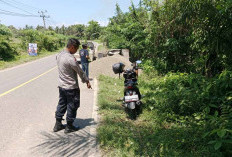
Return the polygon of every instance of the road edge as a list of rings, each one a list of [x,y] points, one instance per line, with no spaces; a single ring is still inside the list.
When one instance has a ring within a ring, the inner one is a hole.
[[[90,157],[98,157],[102,156],[100,154],[100,150],[97,140],[97,134],[98,118],[98,112],[97,114],[98,108],[97,104],[98,100],[98,82],[96,78],[94,78],[94,100],[93,104],[92,117],[94,121],[94,125],[90,128],[90,132],[91,136],[93,136],[95,138],[94,147],[95,145],[95,150],[94,154],[91,154]]]

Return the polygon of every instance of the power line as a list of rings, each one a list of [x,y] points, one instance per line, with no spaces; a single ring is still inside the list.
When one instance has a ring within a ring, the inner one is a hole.
[[[31,15],[21,14],[11,13],[5,12],[1,12],[0,10],[0,14],[9,15],[14,16],[27,17],[40,17],[38,16]]]
[[[56,23],[54,21],[50,20],[47,19],[47,21],[51,24],[55,25]]]
[[[8,11],[6,10],[0,9],[2,11],[10,13],[14,13],[15,15],[15,12]]]
[[[0,14],[10,15],[17,16],[31,17],[40,17],[35,15],[30,15],[18,13],[5,10],[1,9],[0,10],[1,11]]]
[[[19,2],[15,0],[9,0],[13,2],[10,3],[14,3],[14,4],[23,6],[31,9],[32,8],[34,8],[36,10],[40,10],[40,9],[29,5],[21,2]]]
[[[10,14],[20,15],[27,16],[38,17],[40,16],[31,15],[23,14],[9,11],[1,9],[0,10],[4,12],[1,13],[5,12],[3,13]]]
[[[50,20],[56,23],[58,23],[51,17],[50,16]]]
[[[54,19],[50,17],[50,19],[48,21],[52,22],[53,24],[57,24],[57,23]]]
[[[16,7],[19,5],[24,6],[24,8],[27,7],[38,9],[38,8],[33,7],[29,5],[25,4],[21,2],[19,2],[15,0],[7,0],[9,1],[4,0],[0,0],[0,2],[1,2],[10,6],[18,9],[27,13],[29,13],[29,16],[28,14],[24,14],[13,12],[6,10],[4,10],[0,9],[1,10],[0,14],[15,16],[28,17],[42,17],[44,25],[44,28],[46,28],[46,19],[51,17],[44,14],[46,13],[48,11],[44,10],[46,11],[39,11],[37,12],[41,15],[39,16],[34,14],[23,9],[19,7]],[[55,20],[51,20],[50,22],[55,23],[57,23],[53,21]],[[15,6],[16,4],[17,6]]]
[[[2,2],[10,6],[18,9],[25,12],[35,16],[34,14],[22,9],[11,4],[3,0],[0,0]]]
[[[55,25],[55,23],[51,22],[53,21],[47,20],[48,26],[54,27]]]

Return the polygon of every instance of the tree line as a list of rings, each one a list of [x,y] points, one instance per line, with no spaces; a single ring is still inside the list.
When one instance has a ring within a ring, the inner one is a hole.
[[[35,29],[39,31],[44,30],[54,31],[54,32],[58,34],[62,34],[68,36],[73,36],[79,39],[94,40],[99,38],[101,34],[101,32],[103,28],[97,21],[92,20],[90,21],[89,21],[87,25],[81,24],[76,24],[68,26],[63,25],[59,27],[60,26],[47,26],[49,27],[45,29],[44,27],[39,25],[35,27],[26,25],[24,29]],[[12,27],[11,25],[10,27]]]
[[[123,13],[118,5],[116,5],[116,15],[110,19],[110,23],[103,32],[105,41],[107,42],[109,47],[126,47],[130,49],[132,53],[131,57],[136,58],[152,59],[155,67],[160,73],[166,73],[170,71],[189,72],[198,73],[210,77],[220,74],[225,69],[231,70],[231,50],[232,46],[231,35],[232,28],[231,15],[231,0],[196,0],[185,1],[183,0],[166,0],[162,2],[151,0],[142,0],[138,9],[132,4],[129,12]]]
[[[91,40],[98,39],[101,33],[103,27],[96,21],[88,21],[88,25],[77,24],[75,25],[56,27],[49,26],[46,30],[43,26],[39,26],[35,27],[27,25],[23,28],[16,28],[12,25],[8,26],[1,24],[0,27],[0,56],[1,60],[6,61],[10,61],[16,59],[14,58],[21,55],[27,53],[27,49],[28,43],[38,43],[38,52],[40,53],[46,51],[52,52],[59,49],[59,48],[64,47],[66,42],[67,38],[74,37],[83,40]]]

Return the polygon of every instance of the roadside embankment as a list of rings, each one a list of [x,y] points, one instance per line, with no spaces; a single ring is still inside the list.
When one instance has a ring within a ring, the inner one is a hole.
[[[124,64],[125,64],[126,68],[131,68],[131,62],[127,59],[124,57],[120,55],[116,55],[112,56],[104,57],[95,61],[90,63],[90,76],[94,78],[95,77],[97,77],[102,74],[103,75],[114,77],[118,77],[118,75],[113,73],[112,66],[114,64],[120,62]]]

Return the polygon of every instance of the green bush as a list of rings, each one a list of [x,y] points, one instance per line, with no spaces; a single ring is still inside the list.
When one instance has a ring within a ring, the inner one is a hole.
[[[14,47],[6,40],[2,38],[0,38],[0,60],[7,61],[14,59],[17,54],[15,47]]]
[[[41,36],[42,34],[38,31],[31,29],[27,29],[29,30],[21,30],[20,32],[21,40],[21,44],[22,48],[26,50],[28,48],[28,44],[31,43],[37,43],[39,48],[43,45],[40,45],[41,41]]]
[[[12,33],[10,29],[4,25],[0,24],[0,35],[8,36],[12,36]]]
[[[58,49],[58,42],[55,37],[45,35],[42,42],[43,43],[43,47],[47,50],[49,51],[53,51]]]
[[[12,31],[7,27],[3,25],[0,25],[0,59],[2,62],[6,61],[10,61],[14,60],[17,55],[24,55],[27,51],[29,42],[30,43],[37,43],[38,49],[38,53],[44,52],[47,51],[53,52],[64,46],[66,41],[67,37],[63,35],[57,34],[53,31],[47,31],[45,30],[39,31],[32,29],[26,29],[17,31],[17,34],[12,34]],[[13,31],[16,28],[10,27]],[[17,39],[15,38],[18,37]]]
[[[158,109],[161,113],[171,113],[176,114],[182,116],[192,115],[194,113],[202,111],[202,106],[205,106],[204,98],[202,94],[206,82],[205,78],[200,75],[195,74],[177,73],[170,73],[163,77],[156,77],[154,78],[148,83],[141,82],[141,85],[146,87],[145,93],[147,96],[145,99],[147,106],[147,107],[152,109],[154,108]]]
[[[130,55],[131,59],[147,59],[152,60],[154,66],[160,74],[165,74],[171,71],[174,72],[197,73],[210,77],[216,76],[226,69],[231,70],[231,63],[232,57],[231,52],[232,46],[232,42],[231,38],[232,34],[232,28],[231,26],[232,20],[231,16],[232,12],[232,0],[177,0],[161,1],[141,0],[137,8],[132,4],[128,12],[123,13],[117,4],[116,9],[116,15],[111,18],[101,37],[110,47],[119,48],[126,48],[130,49]]]
[[[150,111],[144,108],[142,115],[141,113],[136,121],[128,120],[124,111],[121,105],[122,102],[117,100],[123,95],[123,80],[102,76],[99,77],[99,88],[98,97],[99,113],[101,116],[101,122],[98,128],[98,141],[103,151],[106,156],[171,156],[183,156],[192,157],[205,156],[209,157],[214,156],[222,156],[220,152],[219,152],[209,145],[206,144],[213,138],[207,136],[203,139],[202,136],[208,128],[202,126],[196,125],[187,126],[183,125],[178,125],[181,123],[162,121],[159,114],[160,110],[154,110]],[[141,91],[144,95],[145,90],[151,86],[145,87],[145,81],[149,81],[148,78],[144,78],[139,77],[139,82],[143,82],[140,86],[142,85]],[[145,103],[148,96],[141,100]]]
[[[38,52],[41,52],[41,50],[54,51],[64,46],[65,42],[67,37],[63,36],[64,35],[59,35],[52,31],[47,31],[41,32],[36,30],[30,29],[28,30],[23,30],[19,33],[21,33],[22,41],[21,46],[22,44],[22,48],[27,49],[29,43],[37,43],[38,48]]]
[[[228,156],[232,154],[232,149],[231,151],[232,143],[232,90],[232,72],[230,71],[223,71],[220,75],[213,79],[212,83],[208,86],[207,90],[207,94],[205,95],[208,99],[208,103],[205,109],[205,113],[207,116],[207,127],[210,128],[208,132],[204,135],[212,138],[212,140],[208,143],[212,145],[213,145],[216,150],[219,150],[224,153],[225,156]]]
[[[161,124],[166,122],[176,126],[180,126],[195,127],[203,129],[201,133],[203,138],[207,138],[208,142],[207,144],[212,145],[212,148],[226,156],[232,153],[230,149],[232,146],[232,82],[232,71],[224,71],[219,75],[210,79],[197,74],[175,73],[169,73],[164,76],[154,76],[140,79],[140,85],[141,93],[146,95],[144,99],[143,98],[144,107],[150,110],[156,111],[158,117],[155,117],[160,120]]]

